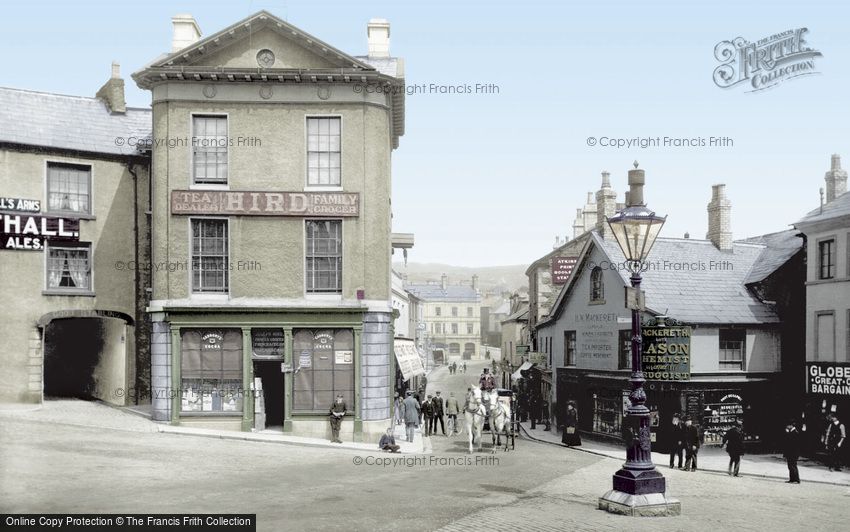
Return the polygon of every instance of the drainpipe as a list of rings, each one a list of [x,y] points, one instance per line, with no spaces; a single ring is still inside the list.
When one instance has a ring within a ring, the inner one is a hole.
[[[139,304],[138,300],[142,293],[140,289],[139,240],[138,211],[138,177],[134,163],[128,161],[126,165],[129,172],[133,179],[133,224],[134,246],[134,262],[135,266],[134,279],[135,288],[134,307],[134,316],[135,320],[134,333],[135,338],[134,345],[134,376],[135,380],[134,384],[135,390],[133,401],[137,406],[139,403],[139,395],[141,391],[141,383],[138,361],[140,326],[141,322],[139,314]]]

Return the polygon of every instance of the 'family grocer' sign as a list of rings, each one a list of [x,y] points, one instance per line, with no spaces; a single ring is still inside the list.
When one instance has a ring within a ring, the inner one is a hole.
[[[258,191],[217,191],[173,190],[171,194],[171,213],[178,215],[209,214],[228,215],[263,216],[355,217],[359,215],[359,193],[341,192],[280,192]]]

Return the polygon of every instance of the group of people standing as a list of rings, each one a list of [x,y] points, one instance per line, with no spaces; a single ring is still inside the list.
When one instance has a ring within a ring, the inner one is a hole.
[[[460,367],[461,373],[465,374],[467,370],[467,366],[466,362],[462,362],[459,366],[457,362],[451,362],[453,363],[447,366],[449,374],[455,375]]]
[[[693,424],[693,419],[689,416],[685,417],[683,421],[677,412],[673,417],[669,430],[668,439],[670,443],[669,454],[670,458],[669,463],[669,468],[674,468],[674,460],[677,460],[677,466],[679,470],[696,471],[699,451],[701,445],[701,441],[698,427]],[[740,455],[737,455],[737,462],[739,465]],[[683,467],[683,454],[685,457],[685,462]],[[733,464],[730,460],[730,472]],[[735,475],[737,475],[738,470],[736,466],[735,471]]]
[[[443,435],[448,436],[458,433],[457,417],[460,412],[460,406],[453,392],[444,400],[440,391],[436,391],[434,395],[428,394],[425,399],[420,401],[418,396],[412,390],[406,392],[406,398],[402,401],[397,392],[395,398],[395,424],[406,424],[407,440],[413,442],[413,434],[416,427],[424,426],[424,436],[430,436],[437,433],[438,424]],[[447,435],[445,418],[448,418],[449,433]]]

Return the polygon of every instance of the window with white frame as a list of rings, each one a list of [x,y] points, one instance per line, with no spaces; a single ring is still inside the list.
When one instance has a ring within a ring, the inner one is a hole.
[[[818,252],[819,279],[831,279],[835,277],[835,271],[836,267],[835,260],[835,239],[829,239],[818,242]]]
[[[741,329],[719,329],[719,369],[724,370],[744,370],[745,336],[745,330]]]
[[[458,333],[458,324],[456,323],[452,323],[451,326],[452,334],[457,335]]]
[[[467,323],[467,334],[472,335],[470,334],[474,334],[474,324],[472,323]]]
[[[199,115],[193,115],[193,136],[192,140],[193,160],[193,180],[195,184],[227,184],[228,176],[227,160],[228,156],[227,117],[223,116]]]
[[[197,293],[227,293],[229,289],[228,256],[228,221],[221,219],[201,219],[191,219],[192,237],[192,292]]]
[[[342,238],[341,234],[342,222],[338,220],[306,220],[306,293],[327,294],[342,293]]]
[[[308,175],[307,181],[308,185],[320,185],[337,186],[341,185],[341,117],[307,117],[307,155]]]
[[[49,162],[47,166],[47,204],[49,212],[60,213],[91,214],[91,166]]]
[[[48,242],[46,250],[47,254],[46,261],[46,287],[48,291],[75,292],[88,292],[92,291],[91,266],[91,243],[65,243],[54,245]]]

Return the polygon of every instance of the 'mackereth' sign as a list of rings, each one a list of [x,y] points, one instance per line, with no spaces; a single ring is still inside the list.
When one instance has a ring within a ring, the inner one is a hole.
[[[691,326],[652,326],[650,327],[643,327],[642,334],[643,339],[642,364],[644,375],[647,380],[681,381],[690,379],[690,350]]]
[[[259,216],[349,217],[359,216],[359,193],[335,192],[279,192],[257,191],[212,191],[174,190],[171,194],[171,213],[178,215],[207,214]]]

